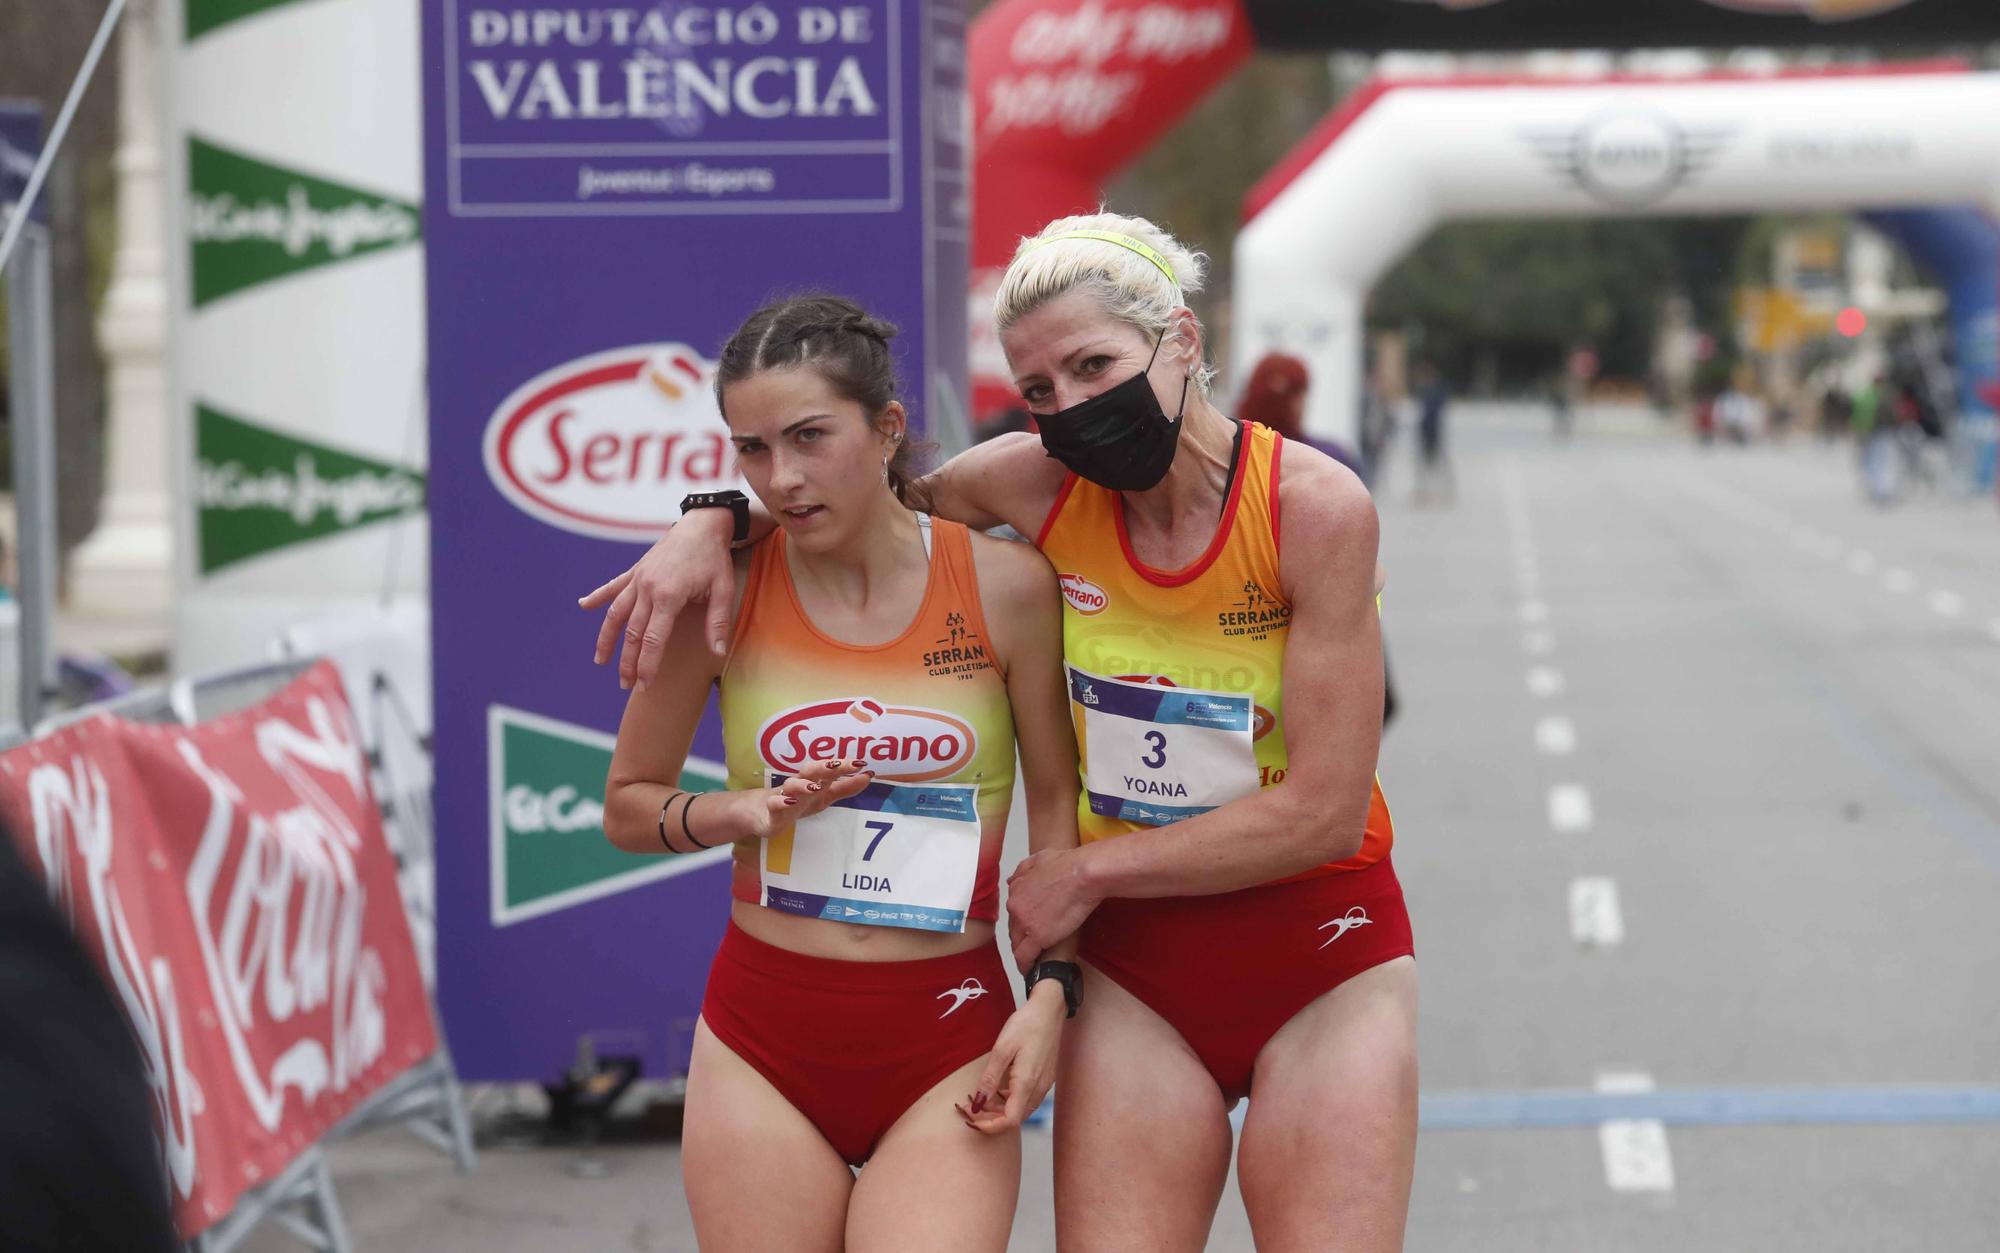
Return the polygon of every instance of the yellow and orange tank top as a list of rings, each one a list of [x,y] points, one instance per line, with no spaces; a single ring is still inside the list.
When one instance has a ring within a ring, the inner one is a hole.
[[[734,641],[719,682],[728,782],[732,790],[767,786],[770,773],[788,774],[812,759],[864,758],[885,782],[974,784],[981,837],[979,865],[968,919],[991,921],[997,917],[998,862],[1015,776],[1014,725],[1001,660],[995,656],[981,608],[969,535],[960,523],[922,518],[930,551],[929,583],[919,611],[901,635],[880,645],[851,645],[826,636],[807,618],[789,573],[785,532],[776,529],[754,548],[737,616]],[[751,904],[761,901],[760,842],[747,839],[735,847],[732,895]]]
[[[1291,612],[1279,576],[1280,515],[1278,490],[1284,440],[1268,427],[1244,423],[1219,527],[1208,549],[1183,570],[1160,570],[1144,564],[1131,549],[1121,494],[1069,475],[1036,541],[1059,574],[1064,598],[1064,646],[1084,784],[1079,810],[1079,836],[1085,843],[1184,818],[1283,781],[1287,772],[1282,675]],[[1373,787],[1363,847],[1356,857],[1316,868],[1299,877],[1364,868],[1386,856],[1393,842],[1393,825],[1378,781]]]

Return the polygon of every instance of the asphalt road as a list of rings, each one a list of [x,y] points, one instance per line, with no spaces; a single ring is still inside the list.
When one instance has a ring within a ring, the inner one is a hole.
[[[1402,711],[1386,736],[1380,771],[1398,826],[1397,860],[1418,933],[1424,1114],[1407,1247],[1419,1251],[1994,1250],[2000,1240],[2000,748],[2000,508],[1937,493],[1884,509],[1863,502],[1846,447],[1696,448],[1642,414],[1586,412],[1576,441],[1557,446],[1534,411],[1466,408],[1453,425],[1458,500],[1449,508],[1415,508],[1402,462],[1378,485],[1389,583],[1384,623]],[[576,1150],[488,1151],[469,1180],[417,1142],[390,1131],[338,1146],[331,1160],[355,1246],[391,1250],[692,1249],[672,1143],[621,1145],[592,1152],[603,1177],[575,1178]],[[1015,1249],[1052,1250],[1047,1132],[1030,1130]],[[1233,1188],[1217,1218],[1211,1249],[1252,1248]],[[247,1248],[298,1247],[271,1229]]]

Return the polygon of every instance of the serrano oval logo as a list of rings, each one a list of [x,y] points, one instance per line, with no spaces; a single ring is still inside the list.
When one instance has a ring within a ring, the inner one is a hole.
[[[1080,614],[1090,616],[1102,612],[1108,604],[1108,596],[1099,586],[1077,574],[1062,574],[1059,579],[1065,601]]]
[[[964,768],[977,750],[977,736],[969,724],[954,715],[933,709],[889,705],[867,697],[849,697],[786,709],[770,718],[758,732],[758,750],[762,759],[775,770],[791,772],[816,759],[861,759],[869,764],[883,780],[917,782],[946,778]]]
[[[713,399],[711,365],[684,344],[666,343],[621,348],[577,358],[533,377],[510,394],[489,419],[484,432],[483,457],[490,480],[513,505],[541,521],[574,533],[619,540],[654,537],[677,516],[674,506],[687,493],[742,487],[727,432]]]

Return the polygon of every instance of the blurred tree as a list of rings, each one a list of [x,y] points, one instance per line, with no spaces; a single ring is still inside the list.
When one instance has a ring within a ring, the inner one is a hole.
[[[108,282],[115,231],[113,153],[116,141],[117,44],[114,39],[98,67],[43,194],[54,229],[53,286],[56,349],[58,545],[65,555],[96,526],[104,478],[104,376],[95,336],[94,312]],[[0,96],[37,101],[44,108],[44,130],[53,123],[109,2],[103,0],[0,0]],[[11,485],[11,463],[0,467],[0,481]],[[5,336],[0,333],[0,362],[4,362]]]
[[[1380,327],[1421,327],[1426,351],[1458,373],[1517,387],[1557,368],[1569,346],[1585,342],[1597,349],[1603,374],[1643,379],[1649,370],[1654,328],[1664,299],[1678,291],[1691,298],[1697,325],[1726,334],[1732,293],[1739,280],[1741,242],[1755,220],[1734,217],[1699,219],[1603,219],[1457,222],[1442,226],[1383,277],[1370,298],[1369,320]],[[1500,364],[1480,369],[1481,357]]]

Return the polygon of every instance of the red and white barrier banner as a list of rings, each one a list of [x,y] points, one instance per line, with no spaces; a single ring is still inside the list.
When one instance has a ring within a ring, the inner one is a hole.
[[[968,59],[973,98],[976,199],[969,312],[975,419],[1019,399],[990,328],[993,292],[1019,238],[1066,214],[1092,211],[1107,180],[1158,138],[1251,54],[1254,36],[1239,0],[1002,0],[983,12],[968,34]]]
[[[357,734],[334,667],[323,662],[276,696],[250,710],[192,728],[93,719],[0,755],[0,818],[39,870],[66,918],[102,963],[135,1033],[152,1089],[156,1126],[181,1236],[191,1237],[229,1213],[241,1194],[275,1175],[384,1084],[439,1045]]]

